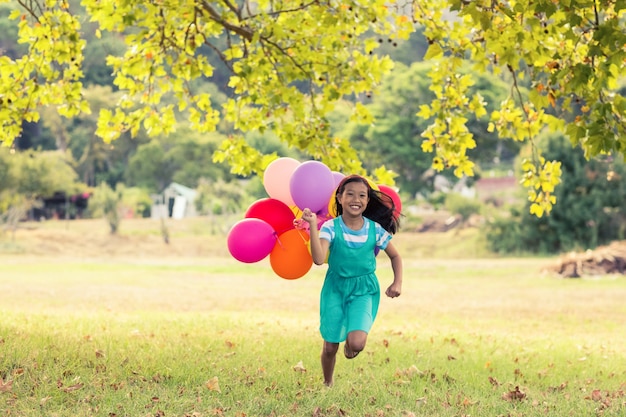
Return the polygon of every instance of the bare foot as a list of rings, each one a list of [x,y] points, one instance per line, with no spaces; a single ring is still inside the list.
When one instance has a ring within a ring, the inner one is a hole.
[[[352,359],[356,357],[360,352],[357,351],[357,352],[351,350],[347,342],[344,345],[344,354],[347,359]]]

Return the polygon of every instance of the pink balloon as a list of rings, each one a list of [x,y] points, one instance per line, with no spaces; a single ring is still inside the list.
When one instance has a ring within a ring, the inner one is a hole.
[[[267,167],[263,176],[263,182],[265,190],[270,197],[278,200],[284,203],[288,206],[293,206],[295,203],[290,192],[290,180],[294,171],[301,163],[295,159],[286,157],[281,157],[271,162]]]
[[[231,229],[228,234],[227,243],[229,251],[234,258],[245,263],[252,263],[260,261],[270,254],[276,242],[277,235],[271,225],[261,219],[253,218],[246,218],[236,223]]]
[[[335,189],[335,180],[331,171],[326,165],[318,161],[306,161],[298,166],[292,174],[290,182],[290,189],[291,195],[295,203],[300,209],[308,208],[314,212],[318,212],[326,207],[331,195]]]

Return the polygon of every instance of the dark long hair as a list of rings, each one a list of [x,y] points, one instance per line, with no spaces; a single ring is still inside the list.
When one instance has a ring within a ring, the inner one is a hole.
[[[399,219],[400,213],[397,212],[393,199],[387,194],[378,190],[373,189],[370,184],[365,178],[358,175],[351,175],[343,178],[336,191],[334,202],[334,210],[337,217],[343,214],[343,207],[338,203],[338,198],[344,191],[347,184],[354,182],[360,182],[366,185],[368,192],[369,201],[363,215],[368,218],[378,223],[389,233],[394,234],[399,230]]]

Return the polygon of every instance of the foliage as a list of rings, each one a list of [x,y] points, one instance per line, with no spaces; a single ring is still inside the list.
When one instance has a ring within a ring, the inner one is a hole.
[[[86,188],[77,181],[76,174],[66,160],[66,156],[57,151],[49,151],[41,152],[33,151],[21,152],[0,147],[0,224],[4,223],[4,227],[15,231],[20,223],[27,215],[30,210],[40,206],[42,198],[49,197],[59,191],[69,195],[79,193]]]
[[[128,187],[118,184],[118,188],[121,188],[122,198],[121,204],[126,213],[126,217],[130,218],[135,217],[133,218],[149,217],[153,203],[149,193],[144,189],[136,187]]]
[[[222,180],[212,181],[201,179],[197,188],[198,195],[194,201],[198,214],[211,215],[219,215],[240,213],[245,210],[251,202],[252,198],[247,192],[243,182],[239,181],[226,182]]]
[[[212,154],[216,151],[223,136],[216,133],[201,135],[184,128],[167,137],[158,137],[149,142],[139,145],[136,152],[131,156],[125,174],[126,184],[142,187],[154,193],[161,191],[173,181],[195,189],[202,178],[214,180],[226,178],[230,179],[228,169],[225,165],[211,162]]]
[[[427,74],[432,68],[431,63],[413,63],[410,67],[399,64],[395,66],[393,72],[385,77],[379,91],[373,96],[367,108],[377,122],[367,126],[360,125],[355,122],[350,123],[340,133],[349,139],[357,150],[367,169],[371,169],[378,165],[393,167],[394,172],[398,174],[396,181],[402,191],[412,196],[417,193],[428,194],[432,189],[432,157],[428,148],[422,146],[423,140],[422,135],[428,126],[428,121],[416,118],[415,114],[420,111],[421,106],[430,103],[435,97],[429,89],[430,85]],[[520,147],[511,140],[498,140],[495,134],[488,132],[488,119],[469,115],[468,120],[468,127],[476,139],[476,148],[470,151],[474,161],[480,164],[493,164],[495,160],[499,162],[506,162],[516,155]],[[475,73],[471,75],[477,80],[472,90],[480,93],[484,98],[486,109],[494,109],[506,96],[506,85],[501,81]],[[453,176],[450,168],[442,173]],[[462,68],[463,73],[472,72]]]
[[[57,151],[45,151],[41,152],[33,151],[21,152],[9,151],[5,148],[0,150],[0,167],[3,171],[0,175],[0,191],[10,190],[11,193],[23,195],[28,199],[36,199],[50,196],[57,192],[64,192],[68,194],[74,194],[82,191],[86,188],[77,181],[75,172],[67,162],[65,155]]]
[[[467,221],[471,215],[480,213],[482,206],[480,202],[474,198],[469,198],[455,192],[450,192],[446,194],[444,206],[450,213],[460,215],[462,223],[463,222]]]
[[[203,133],[216,129],[221,121],[232,125],[234,132],[215,153],[215,161],[228,163],[236,175],[260,173],[277,154],[265,154],[248,143],[244,133],[272,131],[283,143],[327,164],[334,170],[359,173],[365,171],[350,141],[332,134],[328,116],[344,98],[353,103],[352,118],[369,126],[374,120],[364,103],[393,66],[384,49],[404,38],[422,45],[414,35],[422,33],[428,45],[423,58],[433,65],[429,73],[432,101],[421,106],[417,116],[427,123],[422,140],[423,151],[433,152],[432,167],[437,170],[451,169],[459,176],[474,174],[474,162],[470,151],[477,143],[470,116],[491,118],[490,130],[500,137],[531,143],[544,128],[566,132],[573,144],[581,146],[588,158],[611,152],[616,158],[624,154],[626,101],[623,90],[618,90],[626,55],[623,22],[626,4],[623,0],[610,2],[521,0],[513,2],[449,0],[410,1],[390,4],[382,0],[311,2],[298,3],[278,1],[209,2],[198,0],[145,2],[108,0],[83,0],[83,10],[64,0],[19,2],[9,16],[18,24],[18,38],[24,49],[0,58],[0,141],[9,146],[21,132],[22,122],[39,121],[41,107],[56,106],[60,116],[72,117],[91,110],[83,94],[85,37],[124,40],[125,46],[112,48],[107,62],[112,69],[115,84],[122,94],[114,107],[100,109],[97,133],[108,143],[128,131],[133,137],[143,130],[152,136],[173,133],[177,120],[186,119],[194,130]],[[540,217],[551,211],[561,172],[559,162],[543,159],[537,146],[525,167],[525,183],[534,202],[533,213]],[[511,87],[509,96],[494,109],[489,109],[483,95],[475,90],[477,73],[504,79]],[[197,82],[211,80],[218,66],[231,70],[228,85],[229,97],[222,106],[212,93],[199,89]],[[391,179],[387,169],[376,167],[371,170]],[[470,62],[473,72],[461,71]],[[83,15],[91,22],[82,27]],[[99,78],[90,74],[88,83]]]
[[[626,164],[621,160],[605,157],[597,157],[588,161],[580,148],[572,148],[571,143],[562,135],[553,134],[544,137],[539,143],[544,150],[546,157],[562,161],[563,182],[555,191],[555,196],[562,203],[554,207],[550,216],[541,218],[532,215],[530,208],[532,201],[527,201],[524,208],[516,207],[512,209],[509,217],[494,219],[487,227],[487,238],[492,250],[503,253],[524,252],[547,253],[557,253],[575,249],[591,249],[603,244],[626,237],[625,221],[626,217],[626,203],[623,197],[626,193]]]
[[[109,232],[115,235],[118,231],[122,216],[121,209],[122,194],[121,190],[113,189],[106,183],[102,182],[99,186],[94,189],[94,192],[90,200],[90,208],[94,217],[103,217],[106,221],[109,227]]]
[[[454,166],[459,174],[472,172],[473,163],[467,159],[467,150],[474,147],[475,143],[465,124],[465,113],[485,114],[483,99],[479,94],[469,95],[469,89],[473,82],[471,75],[459,75],[458,70],[469,59],[479,71],[487,71],[499,76],[504,71],[512,82],[512,94],[491,115],[491,129],[497,131],[501,138],[511,138],[524,142],[531,141],[545,128],[566,132],[573,145],[580,145],[589,159],[602,153],[614,153],[623,157],[626,143],[626,100],[622,94],[616,93],[617,83],[623,73],[626,51],[623,47],[626,41],[623,22],[626,5],[625,1],[607,2],[573,1],[562,2],[536,1],[497,2],[452,0],[446,2],[432,1],[414,2],[416,19],[425,26],[425,34],[431,45],[425,57],[436,62],[431,77],[436,100],[421,109],[420,116],[434,119],[425,135],[427,142],[435,153],[434,163],[436,167]],[[534,203],[531,207],[538,217],[550,212],[554,201],[554,186],[560,182],[559,162],[542,159],[538,146],[525,167],[526,183]],[[522,82],[531,88],[527,99],[521,90]]]

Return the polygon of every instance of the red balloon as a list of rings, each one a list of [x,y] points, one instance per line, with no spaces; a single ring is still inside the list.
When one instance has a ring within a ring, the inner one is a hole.
[[[290,280],[296,279],[305,275],[310,269],[313,263],[311,253],[310,255],[308,244],[309,240],[309,236],[306,232],[294,229],[285,232],[279,236],[277,241],[269,256],[272,269],[279,277]]]
[[[397,192],[392,188],[388,186],[384,185],[379,185],[379,190],[384,193],[390,196],[395,204],[394,216],[397,220],[401,212],[402,208],[402,203],[400,198]]]
[[[244,218],[257,218],[263,220],[269,224],[277,234],[281,234],[286,231],[294,228],[293,222],[295,218],[295,215],[288,205],[279,200],[271,198],[265,198],[256,201],[248,208],[245,214]]]

